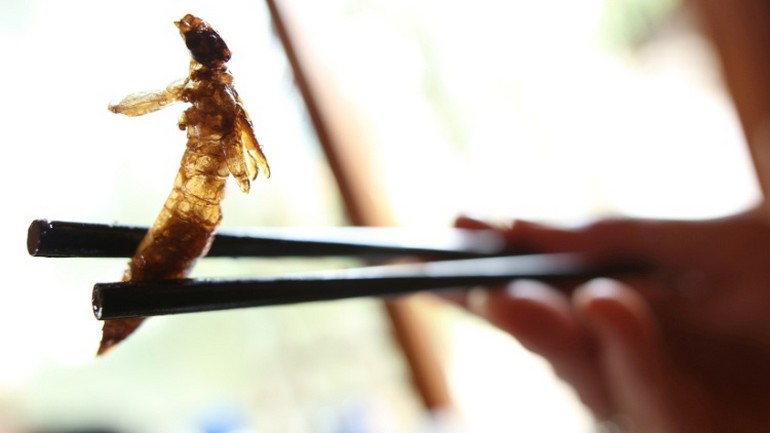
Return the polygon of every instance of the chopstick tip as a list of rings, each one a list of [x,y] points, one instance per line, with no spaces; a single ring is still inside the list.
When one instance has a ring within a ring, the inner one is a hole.
[[[92,307],[94,316],[97,320],[101,320],[103,315],[102,298],[101,291],[99,290],[98,285],[94,287],[92,294]]]
[[[37,256],[40,251],[42,241],[46,234],[52,227],[51,221],[44,219],[37,219],[32,221],[28,229],[27,246],[28,253],[32,256]]]

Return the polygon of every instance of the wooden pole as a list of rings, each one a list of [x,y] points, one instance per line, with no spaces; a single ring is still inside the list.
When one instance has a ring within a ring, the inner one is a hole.
[[[367,137],[357,117],[355,108],[345,103],[335,90],[333,77],[329,77],[322,62],[313,57],[314,49],[301,45],[309,39],[299,36],[301,27],[290,20],[298,15],[289,11],[290,1],[278,3],[274,0],[266,0],[275,30],[283,46],[312,123],[341,193],[349,220],[353,225],[386,226],[395,224],[395,219],[388,205],[384,187],[367,146]],[[384,303],[392,326],[393,332],[409,366],[414,385],[426,408],[432,411],[442,411],[451,408],[451,400],[444,374],[443,366],[436,352],[431,333],[429,321],[424,317],[419,296]]]

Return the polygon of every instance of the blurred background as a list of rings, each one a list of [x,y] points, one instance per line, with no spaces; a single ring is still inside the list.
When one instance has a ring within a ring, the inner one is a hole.
[[[409,361],[394,334],[392,318],[376,299],[153,318],[119,348],[99,359],[94,357],[102,325],[91,314],[90,291],[94,282],[119,280],[126,262],[120,259],[32,259],[24,249],[27,226],[35,218],[149,226],[170,190],[186,138],[175,126],[182,104],[137,119],[108,113],[107,104],[133,92],[158,89],[187,74],[189,55],[172,22],[189,12],[210,21],[234,52],[230,66],[274,174],[269,180],[258,178],[249,196],[232,187],[225,198],[223,226],[325,226],[349,224],[345,202],[326,159],[265,4],[258,1],[138,1],[128,2],[5,0],[0,4],[0,82],[4,83],[0,113],[6,151],[0,175],[5,186],[0,250],[6,282],[0,290],[0,432],[187,432],[354,433],[453,431],[590,432],[592,419],[541,360],[527,353],[514,341],[467,314],[427,298],[419,307],[453,410],[426,406]],[[560,0],[526,1],[289,0],[278,3],[337,134],[355,145],[346,150],[366,167],[372,203],[388,209],[388,223],[409,227],[445,227],[464,211],[494,218],[526,218],[568,224],[611,214],[692,219],[725,215],[754,205],[760,196],[738,119],[720,76],[718,62],[692,9],[676,0]],[[350,265],[336,260],[212,260],[201,261],[192,276],[229,276]]]

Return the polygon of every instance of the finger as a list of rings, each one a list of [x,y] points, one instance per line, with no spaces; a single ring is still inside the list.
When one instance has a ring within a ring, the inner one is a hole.
[[[486,317],[489,321],[516,338],[524,347],[548,360],[557,375],[573,387],[582,401],[599,417],[609,414],[609,404],[585,334],[572,312],[570,303],[564,295],[556,290],[539,282],[522,280],[513,283],[505,290],[477,292],[471,304],[471,309]],[[483,298],[477,295],[484,292]]]
[[[712,251],[713,243],[706,234],[711,233],[720,226],[717,221],[677,221],[646,219],[610,218],[584,225],[568,227],[558,227],[534,223],[529,221],[517,220],[504,232],[510,245],[542,252],[579,252],[600,258],[617,257],[628,260],[633,259],[679,266],[692,261],[693,254]]]
[[[493,225],[485,220],[466,215],[462,215],[455,219],[455,227],[466,229],[474,229],[479,230],[492,229]]]
[[[615,405],[615,409],[627,417],[634,428],[640,431],[671,432],[682,431],[681,414],[674,412],[678,398],[675,393],[681,380],[674,368],[668,363],[658,336],[657,326],[650,309],[638,293],[621,283],[605,279],[590,282],[576,291],[575,296],[576,309],[592,334],[597,346],[600,367],[604,376],[609,395]]]
[[[511,244],[534,248],[544,252],[560,252],[571,251],[589,253],[599,253],[633,248],[652,235],[652,228],[649,221],[625,219],[607,219],[592,223],[568,227],[558,227],[540,224],[523,220],[516,220],[505,233]]]
[[[615,218],[605,219],[587,224],[563,227],[541,224],[525,220],[516,220],[506,224],[492,222],[469,216],[461,216],[454,221],[457,227],[469,229],[490,229],[502,231],[509,245],[519,250],[544,253],[565,252],[580,252],[585,254],[602,256],[621,252],[631,256],[648,256],[660,246],[678,244],[681,229],[677,223],[654,220]]]
[[[661,238],[666,239],[670,230],[664,230],[663,236],[659,233],[662,229],[653,220],[625,219],[608,219],[585,225],[568,227],[559,227],[540,224],[524,220],[516,220],[510,223],[492,222],[469,216],[461,216],[454,221],[457,227],[477,230],[490,229],[502,232],[512,251],[536,253],[577,252],[593,256],[600,260],[605,258],[633,260],[637,258],[642,259],[650,256],[649,244],[651,239]],[[616,257],[620,254],[628,257]]]

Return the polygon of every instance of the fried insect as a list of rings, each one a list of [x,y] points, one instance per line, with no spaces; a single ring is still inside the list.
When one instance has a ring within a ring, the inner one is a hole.
[[[222,218],[220,202],[223,198],[226,179],[232,173],[243,192],[248,192],[252,181],[260,171],[268,178],[270,174],[268,163],[254,134],[250,119],[233,85],[233,78],[226,65],[232,54],[220,35],[203,20],[189,14],[175,23],[191,54],[189,75],[186,79],[173,83],[163,90],[129,95],[117,104],[108,106],[110,111],[131,116],[139,116],[158,110],[178,101],[190,103],[179,121],[179,128],[187,131],[187,144],[173,188],[157,218],[130,261],[122,280],[153,280],[182,278],[186,276],[198,258],[208,250],[214,230]],[[144,318],[106,320],[98,353],[102,354],[129,335],[140,325]]]

